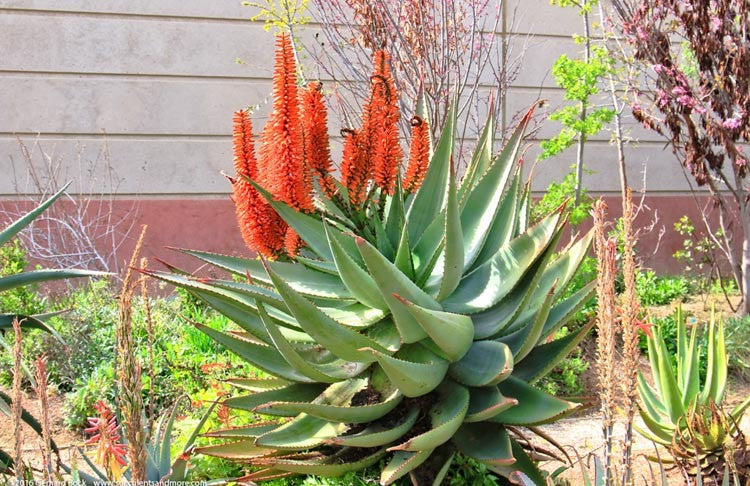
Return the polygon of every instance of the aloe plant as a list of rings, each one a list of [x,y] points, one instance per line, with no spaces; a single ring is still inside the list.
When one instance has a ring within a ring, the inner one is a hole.
[[[85,270],[69,269],[54,270],[44,269],[10,275],[0,278],[0,292],[9,291],[16,288],[53,280],[108,275],[104,273]],[[45,323],[45,319],[60,313],[50,313],[34,315],[24,315],[9,309],[0,309],[0,333],[12,329],[14,320],[18,320],[22,329],[40,329],[49,333],[59,339],[59,336],[53,328]],[[58,192],[31,211],[12,223],[0,232],[0,246],[8,243],[22,230],[31,223],[62,195],[69,183]],[[0,473],[9,471],[13,466],[13,462],[10,456],[0,448]],[[34,417],[24,410],[22,416],[22,420],[41,436],[41,427]],[[0,392],[0,412],[10,416],[11,398],[5,394]],[[57,453],[57,447],[52,441],[52,450]],[[1,335],[0,340],[5,343]],[[31,377],[31,374],[27,372],[27,376]]]
[[[638,390],[640,398],[640,413],[646,428],[635,427],[643,436],[666,447],[672,456],[671,460],[679,464],[687,472],[697,476],[713,477],[717,480],[725,475],[725,466],[734,471],[746,471],[750,465],[750,455],[746,449],[738,423],[750,404],[750,396],[727,413],[722,408],[727,382],[727,357],[724,340],[724,327],[713,311],[708,326],[706,375],[703,383],[699,374],[700,364],[700,354],[697,342],[697,326],[693,327],[689,335],[686,329],[686,320],[679,306],[675,313],[677,333],[676,371],[672,365],[669,353],[660,327],[654,328],[647,342],[653,385],[649,385],[641,373],[638,379]],[[725,461],[734,455],[746,464],[728,465]]]

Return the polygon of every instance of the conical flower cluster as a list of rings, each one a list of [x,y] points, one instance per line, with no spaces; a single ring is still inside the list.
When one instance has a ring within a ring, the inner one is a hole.
[[[321,82],[312,82],[298,89],[293,47],[288,34],[284,33],[277,36],[273,86],[273,109],[261,134],[256,154],[250,118],[246,111],[236,112],[234,122],[234,151],[236,178],[232,181],[238,224],[247,247],[267,257],[295,256],[306,243],[289,227],[253,184],[268,192],[274,199],[299,212],[315,214],[314,185],[319,186],[321,198],[342,203],[351,220],[364,220],[364,207],[378,198],[382,211],[386,195],[392,195],[396,187],[403,157],[398,131],[399,115],[397,94],[389,66],[389,56],[383,51],[375,52],[369,97],[363,108],[361,129],[343,129],[343,152],[340,167],[340,184],[334,179],[328,130],[328,118]],[[409,164],[405,175],[408,185],[403,186],[411,193],[417,190],[426,171],[430,154],[429,130],[426,123],[415,117],[421,123],[413,125]]]

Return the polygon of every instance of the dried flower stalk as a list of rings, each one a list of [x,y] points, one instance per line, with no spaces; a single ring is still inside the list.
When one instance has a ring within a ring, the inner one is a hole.
[[[148,431],[153,431],[154,413],[154,391],[155,377],[154,340],[155,342],[153,319],[151,303],[148,293],[147,280],[143,277],[140,281],[141,287],[141,295],[143,302],[145,313],[145,319],[147,335],[147,341],[149,361],[149,401],[147,409],[147,414],[149,422]],[[145,257],[141,259],[141,268],[145,270],[148,266],[148,261]]]
[[[635,245],[637,241],[633,226],[635,216],[631,191],[628,187],[623,202],[623,273],[625,289],[622,299],[622,312],[621,319],[623,343],[622,382],[621,388],[623,401],[622,405],[625,416],[625,431],[623,457],[623,484],[629,484],[632,479],[630,475],[631,471],[632,455],[633,421],[637,404],[637,384],[639,353],[638,316],[640,305],[636,289],[636,278]]]
[[[48,379],[46,367],[46,358],[40,356],[35,360],[36,382],[36,393],[38,397],[41,413],[42,439],[42,448],[41,446],[44,480],[48,483],[52,480],[51,473],[51,438],[49,416],[48,389]]]
[[[598,263],[597,286],[597,301],[598,305],[597,322],[597,365],[599,389],[599,398],[601,403],[602,423],[605,445],[604,455],[605,475],[605,484],[611,484],[611,479],[615,477],[613,460],[613,433],[616,409],[616,395],[618,379],[616,375],[616,339],[618,334],[615,306],[615,280],[617,272],[616,263],[616,242],[612,239],[607,237],[605,221],[606,213],[606,204],[600,199],[595,205],[593,213],[595,229],[595,244]]]
[[[21,421],[23,408],[22,401],[23,400],[21,387],[22,383],[22,340],[21,325],[16,317],[13,321],[14,337],[14,345],[13,349],[14,359],[13,388],[13,400],[11,410],[14,427],[14,468],[16,479],[19,485],[23,478],[23,471],[22,440],[23,434]]]
[[[117,329],[118,355],[119,405],[121,415],[126,428],[126,436],[129,444],[128,452],[132,483],[145,481],[146,475],[146,455],[144,430],[142,422],[143,405],[141,379],[141,367],[137,360],[132,331],[132,299],[134,291],[132,268],[136,265],[146,232],[148,226],[144,225],[134,250],[124,281],[119,303],[119,317]]]

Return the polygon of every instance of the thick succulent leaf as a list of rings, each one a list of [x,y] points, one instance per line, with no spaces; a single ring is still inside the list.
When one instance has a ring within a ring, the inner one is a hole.
[[[225,280],[203,278],[199,279],[166,273],[163,273],[159,278],[170,283],[181,281],[185,283],[181,285],[184,288],[191,288],[187,285],[198,283],[200,288],[217,288],[231,291],[231,292],[245,296],[273,307],[287,313],[289,312],[282,298],[275,292],[267,288],[242,282],[237,282]],[[162,272],[150,272],[154,275]]]
[[[410,472],[426,461],[434,450],[423,450],[418,452],[400,451],[394,453],[389,463],[381,470],[380,484],[385,486],[389,485]]]
[[[668,416],[666,408],[654,391],[651,387],[645,380],[642,374],[639,371],[638,376],[638,390],[641,401],[639,405],[642,410],[653,418],[653,420],[667,426]]]
[[[260,392],[282,388],[293,383],[280,378],[228,378],[226,383],[244,390],[255,392]]]
[[[294,256],[294,260],[313,270],[325,273],[336,276],[338,275],[337,269],[334,263],[332,262],[314,259],[305,257],[301,255]]]
[[[510,326],[525,309],[543,273],[547,258],[538,258],[531,266],[510,293],[489,309],[471,315],[475,328],[475,339],[486,339],[511,332]],[[546,252],[552,252],[551,248]]]
[[[510,376],[498,385],[498,388],[503,395],[514,398],[519,401],[517,405],[502,412],[491,419],[496,422],[513,425],[539,425],[553,421],[576,410],[576,405],[548,394],[514,377]]]
[[[308,362],[304,357],[300,355],[294,347],[283,335],[279,328],[267,314],[263,305],[259,304],[259,310],[262,321],[277,350],[295,370],[314,381],[326,383],[332,383],[357,376],[368,367],[367,363],[338,360],[323,364],[316,364]]]
[[[394,390],[381,402],[353,407],[349,403],[356,393],[367,387],[367,380],[361,379],[352,379],[329,386],[313,403],[297,401],[291,402],[273,402],[267,405],[267,409],[299,413],[303,413],[326,420],[348,423],[362,423],[371,422],[384,416],[396,407],[401,401],[403,397],[398,390]]]
[[[43,321],[47,319],[64,313],[66,311],[59,311],[44,314],[30,315],[7,313],[0,314],[0,331],[14,328],[13,327],[13,321],[17,319],[22,329],[39,329],[48,333],[57,339],[61,343],[63,343],[61,336],[49,325]]]
[[[376,447],[392,443],[407,433],[416,422],[419,415],[419,409],[415,407],[409,410],[404,416],[402,420],[395,425],[387,426],[381,424],[375,423],[355,434],[340,436],[330,441],[331,443],[340,445],[358,447]]]
[[[464,267],[464,235],[461,224],[460,211],[456,189],[455,177],[451,174],[446,211],[446,223],[443,259],[438,262],[436,269],[439,273],[440,283],[437,300],[441,300],[452,294],[462,279]]]
[[[197,453],[225,459],[238,460],[247,460],[270,454],[275,451],[271,448],[255,446],[253,438],[249,438],[227,442],[215,445],[210,445],[196,448],[193,450]]]
[[[535,462],[529,456],[521,445],[515,439],[510,439],[512,451],[515,462],[509,466],[491,466],[490,469],[503,475],[508,478],[513,484],[517,484],[525,486],[543,486],[548,484],[547,480]]]
[[[686,407],[699,395],[700,391],[699,360],[699,355],[697,351],[697,325],[692,328],[690,340],[688,344],[684,321],[678,321],[678,351],[677,355],[678,375],[678,385],[682,391],[682,400]]]
[[[450,440],[461,425],[468,410],[470,397],[469,390],[465,387],[454,382],[447,380],[441,384],[437,391],[439,397],[430,409],[429,414],[431,426],[430,430],[418,435],[399,445],[389,448],[389,450],[401,450],[414,451],[431,450]]]
[[[445,240],[446,218],[446,212],[442,211],[428,227],[417,244],[413,248],[412,257],[413,264],[415,268],[416,280],[417,285],[422,287],[432,274],[441,256]]]
[[[393,295],[395,293],[423,307],[431,309],[440,309],[439,304],[417,286],[371,245],[361,238],[356,241],[368,269],[393,315],[395,323],[404,342],[409,343],[415,342],[424,338],[426,334],[413,317]]]
[[[393,196],[388,197],[385,228],[390,242],[393,247],[397,248],[404,232],[406,221],[406,215],[404,205],[402,183],[400,174],[397,175],[396,185]]]
[[[514,230],[514,236],[520,235],[527,231],[530,223],[531,199],[531,182],[529,179],[524,186],[522,191],[519,192],[519,199],[517,203],[517,208],[515,225]]]
[[[43,202],[37,207],[9,225],[0,232],[0,246],[1,246],[8,242],[22,230],[30,224],[56,200],[62,195],[72,182],[72,180],[66,184],[56,193]]]
[[[474,387],[489,386],[500,382],[510,375],[513,369],[513,357],[510,349],[503,343],[492,341],[475,341],[461,360],[451,364],[449,371],[451,377],[463,384]]]
[[[498,155],[493,161],[491,157],[492,145],[494,134],[494,120],[490,117],[477,146],[477,152],[481,149],[483,153],[480,157],[474,156],[462,183],[462,192],[468,192],[470,197],[485,188],[494,188],[499,186],[501,192],[507,183],[508,176],[513,165],[519,158],[519,151],[521,147],[526,129],[532,117],[537,104],[535,103],[527,112],[511,134],[506,143]],[[488,177],[489,171],[496,169],[500,176],[496,181],[496,186],[488,185],[482,186],[482,178]],[[476,171],[472,167],[476,159],[477,163]]]
[[[479,252],[468,267],[467,272],[468,274],[488,261],[505,245],[509,242],[514,235],[514,223],[518,200],[517,196],[521,183],[521,172],[520,165],[509,187],[503,196],[495,216],[492,220]]]
[[[442,485],[444,480],[451,468],[454,459],[457,453],[455,449],[450,443],[446,443],[435,451],[432,461],[433,462],[432,466],[437,469],[437,474],[435,474],[431,486],[438,486]],[[442,465],[438,468],[436,467],[442,463]],[[419,470],[416,471],[418,475]]]
[[[281,354],[274,348],[239,339],[201,324],[195,323],[194,325],[200,330],[227,349],[250,363],[266,372],[278,377],[288,380],[298,382],[315,382],[313,380],[291,367]]]
[[[709,399],[718,404],[722,403],[727,381],[727,364],[728,360],[725,346],[723,322],[719,320],[717,324],[716,314],[712,313],[711,320],[709,327],[707,364],[706,379],[701,396],[701,402],[705,404]]]
[[[407,397],[415,397],[423,395],[435,389],[442,381],[450,364],[420,344],[404,346],[395,356],[389,356],[373,349],[368,349],[378,362],[393,384]]]
[[[465,315],[455,314],[423,308],[396,295],[398,300],[416,320],[426,333],[451,362],[459,360],[469,349],[472,344],[474,335],[474,328],[471,318]]]
[[[314,456],[309,459],[273,458],[267,461],[273,468],[301,474],[334,477],[340,476],[352,471],[357,471],[371,466],[375,464],[386,454],[386,450],[382,449],[355,461],[347,461],[344,456],[348,451],[345,449],[338,453],[328,457],[320,458]]]
[[[465,267],[467,271],[477,259],[495,223],[502,223],[508,229],[511,219],[503,219],[509,215],[499,213],[505,188],[515,166],[524,131],[533,112],[534,107],[532,107],[510,137],[508,143],[486,172],[482,173],[475,186],[469,194],[461,214],[461,225],[464,230],[465,246],[466,250]],[[508,203],[505,209],[516,205]]]
[[[535,260],[547,247],[554,238],[560,219],[560,213],[556,212],[545,218],[522,235],[514,239],[497,253],[491,260],[463,279],[454,293],[442,302],[444,308],[449,311],[459,313],[476,313],[488,309],[496,304],[512,290]]]
[[[374,229],[375,237],[375,242],[379,252],[389,260],[394,261],[396,252],[396,248],[392,246],[382,221],[378,215],[374,215],[368,219]],[[374,208],[374,212],[378,211]]]
[[[674,428],[660,422],[652,416],[642,409],[639,409],[639,413],[643,421],[647,428],[647,430],[642,429],[637,424],[633,426],[641,435],[657,443],[667,446],[671,446],[674,433]]]
[[[381,346],[393,354],[400,349],[403,343],[391,318],[387,318],[369,328],[365,332],[367,336],[377,342]]]
[[[501,394],[496,385],[486,387],[473,387],[469,388],[470,394],[470,399],[469,408],[466,416],[463,422],[480,422],[491,418],[503,411],[513,406],[517,405],[518,401],[515,399],[506,397]]]
[[[325,307],[321,306],[320,310],[336,321],[347,326],[359,329],[363,329],[368,328],[381,320],[386,316],[387,312],[358,303],[354,303],[346,306],[338,308],[334,307]]]
[[[318,397],[325,389],[325,385],[318,383],[312,383],[306,384],[296,383],[281,388],[268,390],[248,395],[239,396],[226,399],[223,403],[227,407],[241,410],[254,411],[263,405],[267,403],[278,401],[311,401]],[[293,416],[297,414],[283,412],[278,416]]]
[[[266,447],[293,450],[306,450],[320,445],[327,441],[336,437],[346,431],[348,426],[343,423],[331,422],[305,414],[300,414],[290,421],[280,426],[275,430],[262,435],[255,440],[256,445]]]
[[[447,115],[445,124],[421,186],[417,191],[407,212],[407,225],[410,240],[413,244],[417,243],[425,230],[441,211],[445,203],[450,175],[450,169],[453,152],[456,126],[456,114],[457,104],[454,100]]]
[[[269,267],[265,267],[277,290],[304,331],[315,339],[321,345],[340,358],[349,361],[358,361],[368,363],[373,361],[372,355],[359,349],[368,347],[386,352],[379,344],[365,336],[335,321],[293,289]]]
[[[681,394],[671,367],[670,355],[660,333],[653,333],[659,338],[654,343],[655,357],[659,367],[658,372],[654,374],[654,379],[658,384],[662,397],[671,421],[675,424],[685,413],[685,408],[681,399]],[[650,340],[654,340],[653,336]],[[652,351],[650,346],[649,351]]]
[[[43,270],[36,270],[12,275],[0,278],[0,292],[16,288],[48,281],[82,277],[91,277],[112,275],[111,273],[76,269],[47,269]]]
[[[343,248],[338,235],[329,231],[327,225],[325,227],[334,261],[342,281],[352,295],[359,301],[371,307],[383,310],[388,308],[380,293],[377,286],[372,278]]]
[[[272,341],[268,335],[259,316],[255,313],[256,309],[252,309],[252,313],[248,311],[248,307],[222,299],[207,293],[190,292],[195,296],[206,302],[209,306],[230,319],[244,330],[265,343],[270,345]]]
[[[505,343],[511,350],[515,363],[524,359],[534,348],[537,344],[542,334],[544,326],[548,318],[552,303],[555,297],[555,293],[551,290],[534,319],[520,329],[506,336],[499,338],[498,341]]]
[[[281,479],[296,476],[297,473],[275,469],[271,467],[267,467],[253,472],[247,475],[232,481],[240,485],[252,485],[257,482],[268,481],[276,479]]]
[[[408,231],[405,229],[401,234],[401,238],[398,244],[394,264],[399,270],[411,280],[415,278],[414,264],[412,256],[412,251],[409,239]]]
[[[504,426],[498,423],[484,422],[465,423],[458,430],[453,438],[453,442],[464,455],[485,464],[497,466],[506,466],[514,463],[515,459],[512,454],[510,438]]]
[[[515,363],[513,374],[516,378],[520,379],[532,384],[539,380],[547,374],[575,348],[585,337],[596,322],[592,321],[573,333],[553,341],[536,346],[525,358]]]
[[[286,262],[268,262],[268,265],[296,291],[307,296],[334,299],[349,299],[353,298],[339,277],[310,269],[298,264]],[[213,253],[193,250],[179,250],[182,252],[245,278],[248,274],[253,281],[270,284],[271,280],[264,269],[261,261],[256,259],[248,259]]]
[[[571,296],[555,304],[550,311],[549,315],[543,329],[542,336],[542,340],[553,334],[569,321],[593,296],[596,288],[596,283],[595,281],[588,284]]]
[[[275,422],[258,422],[242,427],[233,427],[224,429],[220,429],[201,434],[201,436],[211,438],[237,439],[250,438],[254,438],[271,431],[280,425]]]
[[[492,161],[492,156],[495,133],[494,108],[494,97],[490,102],[488,109],[488,116],[481,134],[479,138],[470,162],[466,169],[459,188],[459,200],[463,206],[468,194],[470,194],[480,177],[486,172]]]

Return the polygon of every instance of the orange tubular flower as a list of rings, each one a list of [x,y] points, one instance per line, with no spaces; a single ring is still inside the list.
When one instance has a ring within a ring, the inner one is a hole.
[[[296,81],[296,69],[291,42],[287,32],[277,35],[275,67],[273,77],[273,108],[263,134],[263,146],[261,152],[264,186],[278,199],[300,211],[309,212],[313,211],[312,190],[310,178],[306,175],[303,159],[303,140],[299,116],[298,95]]]
[[[429,131],[428,123],[420,117],[415,115],[411,121],[411,141],[408,166],[404,178],[404,188],[407,193],[414,193],[420,186],[426,173],[429,163],[429,152],[430,148]]]
[[[389,55],[382,50],[375,53],[373,74],[371,78],[371,85],[370,98],[365,108],[365,113],[363,117],[363,130],[367,136],[367,148],[371,162],[373,180],[385,193],[392,194],[402,157],[402,151],[399,143],[397,126],[399,118],[398,102],[393,79],[388,65]]]
[[[344,141],[341,168],[341,182],[348,190],[350,203],[357,206],[363,202],[365,195],[366,183],[369,177],[369,171],[365,152],[362,146],[362,132],[349,129],[345,129],[340,132],[345,139]]]
[[[235,113],[233,141],[234,147],[234,165],[237,176],[233,183],[233,192],[238,223],[243,240],[250,249],[266,256],[272,256],[281,249],[285,229],[281,225],[280,219],[264,199],[246,179],[257,180],[258,174],[252,132],[252,125],[248,112],[243,110]]]
[[[321,188],[328,197],[333,197],[336,191],[336,187],[330,174],[332,165],[330,152],[327,119],[327,110],[323,101],[322,86],[321,82],[310,82],[302,94],[302,120],[304,144],[305,162],[307,167],[317,178]]]

